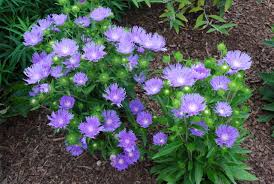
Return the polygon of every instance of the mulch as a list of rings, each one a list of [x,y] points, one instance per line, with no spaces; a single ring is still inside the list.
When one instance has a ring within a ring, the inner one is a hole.
[[[226,36],[216,33],[206,34],[204,31],[185,28],[177,35],[173,30],[169,30],[168,24],[158,18],[163,9],[163,6],[155,6],[150,9],[147,8],[131,11],[125,15],[122,24],[125,25],[137,25],[145,27],[148,31],[157,31],[166,37],[169,51],[176,50],[182,51],[185,57],[189,57],[202,59],[210,54],[217,54],[216,46],[219,42],[224,41],[230,50],[238,49],[250,53],[253,59],[253,66],[247,73],[247,81],[249,85],[254,91],[254,95],[249,101],[251,108],[251,115],[244,126],[252,133],[242,145],[252,151],[248,161],[252,172],[260,179],[253,184],[269,184],[274,183],[274,147],[273,138],[271,138],[271,123],[263,124],[256,121],[258,114],[262,113],[260,109],[262,104],[258,90],[262,83],[258,75],[261,71],[269,71],[274,68],[274,49],[269,48],[262,43],[264,39],[271,37],[270,27],[274,19],[274,3],[269,0],[265,0],[260,3],[253,0],[235,0],[234,6],[226,16],[230,20],[238,24],[238,27],[231,30],[230,35]],[[141,162],[131,167],[127,171],[121,172],[115,171],[107,162],[92,157],[86,153],[79,157],[75,158],[69,155],[64,148],[64,134],[55,134],[51,128],[47,125],[46,111],[37,111],[31,113],[27,118],[15,117],[0,126],[0,182],[3,184],[7,183],[12,184],[41,184],[45,183],[49,184],[53,183],[74,184],[84,183],[95,184],[152,184],[156,183],[154,178],[149,173],[150,164],[145,162]],[[163,67],[160,63],[160,56],[158,56],[152,67]]]

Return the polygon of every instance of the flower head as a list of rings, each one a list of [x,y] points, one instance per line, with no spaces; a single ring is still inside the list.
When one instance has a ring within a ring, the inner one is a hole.
[[[111,158],[111,165],[119,171],[122,171],[128,168],[127,158],[126,156],[122,154],[117,154],[119,155],[113,156]]]
[[[228,147],[228,148],[232,147],[234,143],[239,136],[239,133],[237,129],[231,126],[227,125],[220,125],[216,130],[215,132],[217,137],[215,140],[217,144],[221,147]]]
[[[74,22],[78,25],[84,27],[88,27],[90,25],[90,21],[89,17],[83,16],[81,17],[76,18]]]
[[[67,15],[63,14],[52,14],[52,18],[55,24],[55,25],[60,26],[64,24],[67,19]]]
[[[135,135],[131,130],[127,132],[126,130],[123,130],[119,132],[118,136],[119,142],[118,146],[122,148],[127,151],[132,151],[136,147],[136,143],[137,139]]]
[[[224,61],[229,65],[232,71],[236,72],[242,70],[246,70],[250,68],[252,63],[251,58],[249,55],[244,52],[242,52],[238,50],[234,51],[228,51],[226,56],[224,57]]]
[[[218,90],[228,90],[228,86],[230,82],[230,79],[225,76],[216,76],[212,78],[210,82],[211,86],[212,86],[213,90],[217,91]]]
[[[50,85],[48,83],[44,83],[39,85],[39,89],[40,93],[49,93],[51,88],[50,89]]]
[[[24,42],[22,43],[26,46],[34,46],[43,41],[43,34],[40,29],[35,28],[28,32],[25,32],[23,36],[24,38]]]
[[[88,82],[88,77],[86,76],[87,75],[81,72],[77,72],[74,76],[73,78],[73,82],[78,86],[82,86],[86,85],[87,80]]]
[[[152,124],[152,115],[148,112],[142,111],[144,112],[141,112],[137,114],[137,118],[136,120],[139,125],[144,128],[150,127],[148,126]]]
[[[140,75],[135,74],[134,76],[134,80],[139,84],[141,84],[145,82],[146,78],[145,74],[142,72],[140,73],[138,74]]]
[[[180,64],[176,64],[174,65],[170,65],[164,69],[163,74],[164,74],[163,78],[167,79],[173,87],[191,86],[195,83],[195,79],[192,71],[190,68],[184,67]]]
[[[73,55],[77,53],[79,47],[78,47],[77,43],[73,40],[65,38],[64,38],[60,41],[55,43],[53,46],[54,53],[58,55],[60,57],[72,56]]]
[[[50,121],[49,125],[55,128],[64,128],[69,124],[73,117],[73,114],[69,113],[68,111],[63,109],[60,109],[56,112],[52,112],[51,116],[48,116],[48,118]]]
[[[154,34],[148,33],[150,34],[142,34],[141,37],[141,45],[142,47],[156,52],[160,51],[164,51],[166,50],[165,45],[166,43],[164,37],[163,37],[156,33]]]
[[[126,34],[122,37],[117,45],[117,52],[124,54],[130,54],[134,51],[135,47],[133,43],[129,34],[128,32],[127,34]]]
[[[130,165],[134,164],[135,163],[139,160],[140,156],[140,153],[137,147],[132,150],[130,151],[124,151],[125,159],[126,157],[126,162]]]
[[[131,30],[131,38],[133,42],[139,45],[143,44],[142,43],[142,37],[143,39],[146,35],[146,31],[142,28],[143,27],[133,26]]]
[[[166,144],[167,140],[167,135],[166,134],[162,132],[160,132],[156,133],[153,137],[153,144],[156,145],[162,146],[162,145]]]
[[[90,16],[93,20],[97,21],[101,21],[108,17],[112,15],[111,9],[109,8],[100,7],[95,9],[91,12]]]
[[[193,122],[191,123],[192,127],[189,129],[192,135],[199,137],[205,136],[204,135],[208,130],[208,126],[204,123],[206,122],[201,121],[199,122]]]
[[[99,134],[102,129],[100,122],[98,118],[94,116],[88,116],[90,117],[86,117],[86,121],[82,123],[80,123],[79,127],[78,127],[81,133],[85,135],[85,136],[93,139]]]
[[[228,117],[232,115],[232,109],[230,105],[226,102],[217,102],[217,103],[215,107],[215,112],[220,116],[224,117]]]
[[[67,146],[66,149],[72,156],[78,156],[82,154],[83,152],[83,150],[81,146],[77,145],[69,145],[71,146]]]
[[[210,75],[210,69],[208,69],[203,65],[205,64],[200,63],[195,65],[190,69],[192,69],[193,75],[196,80],[202,80],[206,78]]]
[[[117,111],[111,110],[105,110],[107,111],[103,111],[102,115],[104,118],[104,120],[103,131],[108,132],[112,132],[116,130],[121,124],[120,118],[119,117],[117,113],[115,112]]]
[[[183,96],[182,97],[181,108],[184,113],[188,116],[192,116],[197,115],[202,111],[204,110],[206,106],[205,103],[205,98],[200,95],[196,93],[192,93],[194,94],[187,94]]]
[[[55,78],[59,78],[63,76],[63,74],[62,70],[63,70],[62,66],[54,66],[56,67],[52,67],[50,73],[51,76]]]
[[[42,31],[43,31],[49,28],[52,24],[52,20],[49,18],[44,18],[46,19],[42,19],[38,20],[39,29]]]
[[[24,70],[24,73],[28,78],[24,80],[28,83],[26,84],[34,84],[47,77],[48,77],[48,76],[50,72],[50,68],[46,68],[41,65],[40,63],[35,63],[37,64],[34,64]]]
[[[111,101],[111,102],[119,107],[120,107],[122,102],[125,98],[126,97],[126,93],[124,89],[119,87],[117,83],[113,83],[115,84],[111,84],[108,88],[105,89],[105,94],[103,94],[103,97],[106,99]]]
[[[70,96],[63,96],[62,98],[61,96],[60,103],[60,108],[68,110],[73,108],[75,101],[74,97]]]
[[[83,136],[80,140],[81,144],[81,146],[83,149],[87,149],[88,148],[87,141],[86,142],[87,137]]]
[[[130,55],[128,58],[129,64],[128,62],[128,67],[131,72],[138,64],[139,55],[138,57],[138,55]]]
[[[138,114],[138,113],[143,111],[144,110],[144,106],[140,100],[138,99],[134,99],[136,100],[132,100],[129,104],[129,107],[131,111],[131,113],[135,115]]]
[[[102,45],[98,45],[92,42],[90,42],[86,44],[83,49],[84,52],[83,57],[84,59],[94,62],[98,62],[98,60],[102,59],[106,54],[105,50],[104,52],[105,47]]]
[[[144,90],[145,90],[147,95],[154,95],[160,92],[163,86],[163,81],[161,79],[157,78],[153,78],[151,79],[146,81],[144,85]]]
[[[67,69],[74,69],[79,67],[80,65],[81,55],[78,53],[72,56],[63,63],[65,64]]]
[[[124,28],[119,26],[113,26],[109,28],[104,34],[106,37],[108,41],[115,42],[119,42],[120,40],[126,33]]]

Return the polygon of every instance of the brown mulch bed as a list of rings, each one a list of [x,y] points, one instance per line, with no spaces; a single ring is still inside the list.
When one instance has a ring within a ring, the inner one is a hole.
[[[253,58],[253,64],[252,69],[248,71],[247,75],[248,83],[254,91],[254,95],[249,102],[252,109],[251,115],[246,123],[246,127],[250,130],[251,135],[243,145],[253,151],[250,155],[249,163],[252,168],[252,171],[260,180],[252,183],[269,184],[274,183],[274,144],[271,135],[271,124],[261,124],[256,121],[256,117],[260,112],[260,108],[262,103],[258,94],[258,87],[262,85],[257,73],[264,71],[269,71],[274,68],[274,50],[263,45],[262,42],[265,38],[270,38],[270,26],[274,19],[274,4],[267,0],[257,4],[255,0],[235,0],[235,3],[231,11],[227,14],[227,18],[238,24],[238,27],[233,29],[228,37],[216,33],[210,34],[205,34],[205,31],[197,31],[188,29],[184,29],[177,35],[174,31],[170,31],[167,24],[158,19],[163,7],[157,5],[151,9],[138,10],[129,12],[124,18],[123,24],[128,25],[140,25],[151,31],[157,31],[167,38],[169,50],[178,50],[182,51],[185,57],[192,57],[202,59],[209,54],[217,54],[216,46],[219,42],[223,41],[227,44],[229,49],[238,49],[250,53]],[[123,172],[117,172],[106,162],[97,160],[86,153],[77,158],[71,156],[64,150],[63,135],[53,133],[53,131],[47,124],[46,113],[32,112],[28,118],[14,118],[0,127],[0,182],[14,184],[58,183],[71,184],[87,183],[91,184],[154,184],[155,180],[149,173],[149,164],[145,163],[140,163]],[[153,67],[161,67],[158,61]]]

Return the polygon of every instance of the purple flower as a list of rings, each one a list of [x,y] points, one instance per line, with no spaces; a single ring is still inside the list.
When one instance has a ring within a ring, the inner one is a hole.
[[[34,46],[43,41],[43,34],[40,29],[35,28],[28,32],[25,32],[23,36],[24,38],[24,42],[22,43],[26,46]]]
[[[137,139],[135,135],[131,130],[127,132],[126,130],[123,130],[119,132],[118,136],[119,142],[118,146],[122,148],[126,151],[130,151],[134,150],[134,147],[135,149]]]
[[[135,48],[133,43],[132,42],[131,37],[130,39],[129,34],[127,34],[127,35],[121,38],[119,43],[117,45],[117,52],[124,54],[130,54],[134,51],[134,47]]]
[[[128,58],[129,61],[128,66],[129,70],[131,71],[138,65],[138,61],[139,57],[138,55],[130,55]]]
[[[72,56],[63,63],[67,66],[65,67],[69,69],[74,69],[79,67],[80,65],[81,55],[78,53],[76,53],[76,54]]]
[[[115,156],[112,156],[110,160],[111,160],[111,165],[119,171],[122,171],[128,168],[127,158],[126,156],[122,154],[119,154]]]
[[[106,99],[111,101],[111,102],[119,107],[120,107],[122,102],[125,98],[126,97],[126,93],[124,89],[119,87],[117,83],[113,83],[115,84],[111,84],[108,88],[105,89],[105,94],[103,94],[103,97]]]
[[[86,142],[87,137],[83,136],[80,140],[82,148],[85,149],[87,149],[88,148],[87,141]]]
[[[34,84],[47,77],[48,77],[49,73],[49,68],[47,68],[43,67],[40,63],[35,63],[37,64],[34,64],[24,70],[24,74],[29,78],[25,79],[24,80],[29,84]]]
[[[52,21],[48,18],[44,18],[46,19],[42,19],[38,20],[39,28],[42,32],[43,31],[47,29],[52,25]]]
[[[139,125],[144,128],[148,128],[150,124],[151,126],[152,122],[152,115],[148,112],[143,111],[143,112],[138,113],[137,116],[136,120]]]
[[[137,114],[140,112],[142,112],[144,110],[144,106],[140,100],[138,99],[134,99],[136,100],[132,100],[129,104],[130,112],[131,110],[132,114],[136,115]]]
[[[37,96],[40,92],[39,85],[35,85],[37,86],[32,87],[32,89],[29,93],[29,96],[33,96],[31,97]]]
[[[32,62],[33,64],[41,62],[43,62],[44,59],[48,57],[46,56],[48,56],[46,52],[42,51],[44,52],[39,53],[35,52],[32,56]]]
[[[80,123],[79,127],[78,127],[81,133],[85,135],[85,136],[93,139],[99,134],[102,129],[100,122],[98,118],[94,116],[88,116],[90,117],[86,117],[86,122]]]
[[[77,145],[69,145],[71,146],[67,146],[66,149],[72,156],[78,156],[82,154],[83,152],[83,150],[81,146]]]
[[[130,151],[124,151],[125,159],[126,157],[126,162],[130,165],[134,164],[135,163],[139,160],[140,156],[140,153],[137,147],[132,150]]]
[[[106,54],[105,50],[104,52],[105,47],[102,45],[96,45],[95,43],[91,42],[89,43],[88,43],[84,46],[83,51],[84,51],[83,58],[90,61],[94,62],[98,62],[98,60],[102,59]]]
[[[188,116],[192,116],[197,115],[202,111],[205,110],[206,104],[205,106],[205,101],[204,97],[203,97],[196,93],[192,93],[194,94],[187,94],[183,96],[182,97],[181,108],[184,113]]]
[[[49,125],[55,128],[65,128],[70,122],[73,118],[73,114],[69,113],[68,111],[63,109],[60,109],[56,112],[52,112],[51,116],[48,116],[48,118],[50,121]]]
[[[101,21],[108,17],[112,15],[111,9],[109,8],[100,7],[95,9],[91,12],[90,16],[93,20],[97,21]]]
[[[142,34],[141,37],[141,46],[145,48],[156,52],[160,51],[164,51],[166,50],[165,45],[166,44],[165,41],[164,37],[163,37],[156,33],[154,34],[148,33],[150,34]]]
[[[73,77],[73,82],[78,86],[82,86],[86,85],[87,80],[88,82],[88,77],[86,76],[87,75],[81,72],[77,72]]]
[[[142,37],[145,37],[146,36],[146,32],[142,27],[134,26],[133,26],[131,30],[131,38],[134,43],[141,45],[142,43]]]
[[[157,78],[153,78],[151,79],[146,81],[144,85],[144,90],[145,90],[147,95],[154,95],[160,92],[163,86],[163,81],[161,79]]]
[[[198,122],[193,122],[191,123],[192,127],[192,128],[189,129],[192,135],[200,137],[203,137],[204,135],[208,130],[208,126],[202,121]],[[194,128],[193,126],[194,124]]]
[[[60,26],[64,24],[67,19],[67,15],[63,14],[52,14],[52,18],[55,24],[55,25]]]
[[[146,52],[145,51],[145,49],[141,47],[138,47],[137,50],[137,52],[142,53]]]
[[[102,115],[104,118],[104,120],[103,131],[108,132],[112,132],[116,130],[121,124],[120,118],[119,117],[116,112],[117,111],[111,110],[105,110],[107,111],[103,111]]]
[[[70,96],[63,96],[60,100],[60,108],[68,110],[73,108],[75,101],[74,97]]]
[[[227,125],[219,125],[215,132],[217,136],[217,138],[215,140],[217,144],[221,147],[228,147],[228,148],[232,147],[234,143],[239,136],[239,133],[237,129],[231,126]]]
[[[172,110],[173,115],[177,118],[182,118],[186,117],[186,115],[182,106],[179,107],[181,108],[175,109]]]
[[[77,53],[79,47],[78,47],[77,43],[73,40],[65,38],[64,38],[60,41],[55,43],[53,46],[54,53],[55,53],[60,57],[62,57],[71,56]]]
[[[138,74],[140,75],[135,74],[134,76],[134,80],[138,83],[141,84],[145,82],[146,78],[145,74],[142,72],[140,73]]]
[[[217,102],[217,103],[215,107],[215,111],[219,116],[224,117],[228,117],[232,115],[232,109],[230,105],[226,102]]]
[[[242,52],[238,50],[234,51],[228,51],[227,54],[223,60],[229,65],[232,71],[236,72],[242,70],[246,70],[250,68],[252,63],[251,58],[249,55],[244,52]]]
[[[167,135],[166,134],[162,132],[160,132],[156,133],[153,137],[153,143],[154,145],[158,145],[161,146],[166,144],[167,140]]]
[[[50,85],[47,83],[43,83],[45,84],[40,84],[39,87],[39,92],[42,93],[49,93],[50,91]]]
[[[210,82],[211,86],[212,86],[213,90],[217,91],[218,90],[228,90],[228,84],[230,83],[230,79],[225,76],[216,76],[212,78]]]
[[[124,28],[119,26],[113,26],[109,28],[104,34],[106,36],[107,40],[112,42],[116,42],[120,41],[120,40],[126,33]]]
[[[192,69],[194,75],[193,75],[196,80],[202,80],[206,78],[210,75],[210,69],[208,69],[203,65],[205,64],[200,63],[198,64],[197,64],[193,66],[192,66],[191,70]]]
[[[51,76],[55,78],[59,78],[63,76],[62,70],[62,66],[55,66],[57,67],[52,67],[50,72]]]
[[[167,79],[173,87],[191,86],[195,83],[194,76],[192,71],[190,68],[184,67],[180,64],[176,64],[174,65],[170,65],[163,70],[163,74],[164,74],[163,78]]]
[[[90,21],[89,17],[83,16],[81,17],[76,18],[74,22],[78,25],[84,27],[88,27],[90,25]]]

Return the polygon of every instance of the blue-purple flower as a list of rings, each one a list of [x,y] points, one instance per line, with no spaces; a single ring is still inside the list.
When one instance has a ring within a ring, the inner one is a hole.
[[[215,111],[219,116],[224,117],[228,117],[232,115],[232,109],[230,105],[226,102],[217,102],[217,103],[215,107]]]
[[[145,74],[142,72],[138,74],[135,74],[134,76],[134,80],[139,84],[141,84],[145,82],[146,78]]]
[[[120,40],[126,33],[124,28],[119,26],[113,26],[109,28],[104,34],[106,37],[108,41],[115,42],[119,42]]]
[[[87,141],[86,142],[87,137],[83,136],[80,140],[81,144],[81,146],[83,149],[87,149],[88,148]]]
[[[89,17],[83,16],[76,18],[74,22],[78,25],[84,27],[88,27],[90,25],[90,21]]]
[[[112,15],[112,12],[110,8],[109,8],[100,7],[95,9],[91,12],[90,16],[93,20],[97,21],[101,21],[108,17]]]
[[[41,93],[49,93],[50,91],[50,85],[46,83],[42,84],[40,84],[33,87],[32,88],[32,89],[29,93],[30,96],[36,96]]]
[[[152,115],[148,112],[144,111],[139,113],[138,112],[136,120],[139,125],[144,128],[148,128],[150,124],[151,126],[152,122]]]
[[[160,92],[163,86],[163,81],[160,79],[156,77],[146,81],[144,85],[144,90],[145,90],[147,95],[154,95]]]
[[[38,20],[39,29],[42,31],[44,31],[49,28],[52,24],[52,22],[50,18],[44,18],[46,19],[42,19]]]
[[[203,65],[205,64],[200,63],[198,64],[197,64],[193,66],[192,66],[191,70],[192,68],[193,75],[196,80],[202,80],[206,78],[210,75],[210,69],[208,69]]]
[[[154,145],[158,145],[161,146],[166,144],[167,140],[167,138],[168,138],[166,134],[162,132],[159,132],[154,135],[153,136],[153,143]]]
[[[34,64],[24,70],[24,74],[29,78],[25,79],[24,79],[27,83],[28,84],[34,84],[47,77],[48,77],[49,73],[50,73],[49,68],[47,68],[43,67],[40,63],[35,63],[37,64]]]
[[[228,148],[232,147],[235,142],[239,136],[239,133],[237,129],[231,126],[227,125],[220,125],[216,130],[215,132],[217,137],[215,140],[217,144],[221,147],[228,147]]]
[[[210,82],[211,86],[212,86],[213,90],[217,91],[218,90],[228,90],[228,86],[231,81],[230,80],[230,79],[225,76],[216,76],[212,78]]]
[[[94,62],[98,62],[98,60],[102,59],[106,54],[105,50],[104,52],[105,47],[102,45],[98,45],[92,42],[90,42],[86,44],[83,49],[84,53],[82,57],[87,60]]]
[[[55,25],[60,26],[64,24],[67,19],[67,15],[63,14],[52,14],[52,18],[55,24]]]
[[[73,118],[73,114],[69,113],[68,111],[63,109],[60,109],[56,112],[52,112],[51,116],[48,116],[48,118],[50,121],[49,125],[55,128],[65,128],[70,122]]]
[[[126,157],[126,162],[130,165],[134,164],[135,163],[139,160],[140,156],[140,153],[137,147],[136,146],[133,150],[129,151],[124,151],[125,159]]]
[[[182,97],[181,108],[185,115],[186,114],[188,116],[192,116],[197,115],[202,111],[204,111],[206,106],[204,97],[196,93],[192,93],[194,94],[187,94],[183,96]]]
[[[78,53],[76,53],[76,54],[72,56],[63,63],[65,64],[67,69],[74,69],[79,67],[80,65],[81,55]]]
[[[223,59],[229,66],[232,71],[234,71],[231,73],[234,73],[241,70],[246,70],[250,68],[252,63],[251,58],[247,53],[237,50],[235,51],[228,51],[226,56]]]
[[[44,58],[47,58],[48,54],[47,53],[43,51],[44,52],[39,53],[35,52],[32,56],[32,62],[33,64],[37,63],[42,62],[46,59]]]
[[[132,41],[130,36],[128,32],[126,35],[121,38],[120,39],[119,43],[117,45],[117,52],[124,54],[130,54],[134,51],[135,47],[135,46]]]
[[[141,37],[141,45],[142,47],[156,52],[160,51],[164,51],[166,50],[165,45],[166,43],[164,37],[163,37],[156,33],[154,34],[148,33],[150,34],[142,34]]]
[[[34,46],[43,41],[43,34],[41,30],[37,28],[35,28],[28,32],[25,32],[23,36],[24,38],[24,42],[22,43],[26,46]]]
[[[146,35],[146,31],[142,28],[143,27],[133,26],[131,30],[131,38],[133,42],[139,45],[143,44],[142,43],[142,37],[143,39]]]
[[[64,38],[60,41],[55,43],[53,46],[54,53],[58,55],[60,57],[72,56],[73,55],[77,53],[79,47],[78,47],[77,43],[73,40],[65,38]]]
[[[62,66],[54,66],[56,67],[52,67],[50,71],[50,75],[55,78],[59,78],[63,76],[63,74],[62,70],[63,70]]]
[[[126,97],[126,93],[124,89],[124,88],[119,87],[117,83],[113,83],[115,84],[111,84],[108,88],[105,89],[105,94],[103,94],[103,97],[106,99],[111,101],[111,102],[119,107],[121,106],[121,104],[125,98]]]
[[[119,143],[118,146],[122,148],[126,151],[130,151],[134,150],[135,146],[136,148],[136,143],[137,139],[135,135],[131,130],[127,132],[126,130],[122,130],[122,132],[121,130],[117,136],[119,140],[118,139]]]
[[[128,61],[128,67],[129,71],[131,71],[138,65],[138,61],[139,57],[136,53],[136,55],[130,55],[128,58],[129,63]]]
[[[193,122],[191,123],[192,127],[190,128],[189,129],[192,135],[199,137],[203,137],[208,130],[208,126],[206,125],[204,121],[199,121],[201,122]]]
[[[103,111],[102,115],[104,118],[103,131],[107,132],[111,132],[115,131],[119,126],[120,128],[121,123],[120,119],[116,111],[112,110],[105,110],[107,111]]]
[[[63,96],[62,98],[61,96],[60,103],[60,108],[68,110],[73,108],[75,101],[74,97],[70,96]]]
[[[138,99],[134,99],[136,100],[132,100],[129,104],[129,106],[131,113],[135,115],[138,114],[138,113],[143,111],[144,110],[144,106],[140,100]]]
[[[110,161],[111,159],[111,165],[119,171],[122,171],[128,168],[129,164],[127,162],[127,157],[123,154],[119,154],[117,155],[111,156]]]
[[[86,83],[88,80],[88,78],[86,74],[82,72],[77,72],[73,77],[73,82],[78,86],[82,86],[86,85]]]
[[[85,135],[85,136],[93,139],[101,132],[103,128],[101,126],[100,122],[98,118],[94,116],[88,116],[90,117],[86,117],[86,121],[82,123],[80,123],[79,127],[78,127],[81,133]]]
[[[67,146],[66,149],[72,156],[78,156],[82,154],[83,152],[83,150],[81,146],[77,145],[69,145],[71,146]]]

